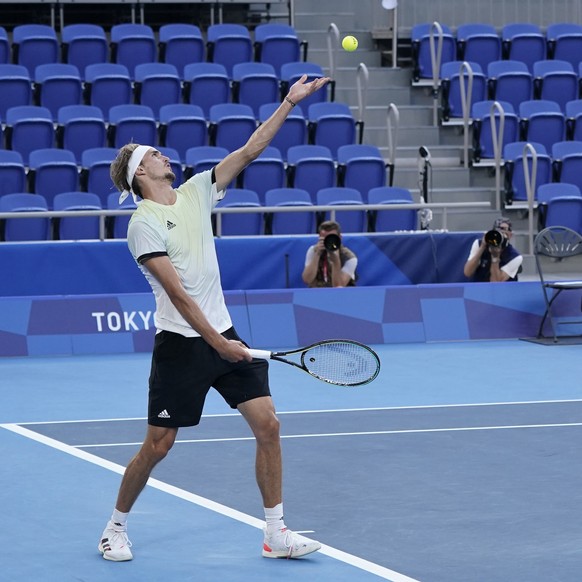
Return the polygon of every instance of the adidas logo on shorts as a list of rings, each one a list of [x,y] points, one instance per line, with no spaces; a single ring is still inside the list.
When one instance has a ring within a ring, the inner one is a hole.
[[[163,411],[158,414],[158,418],[167,419],[171,418],[169,414],[165,408]]]

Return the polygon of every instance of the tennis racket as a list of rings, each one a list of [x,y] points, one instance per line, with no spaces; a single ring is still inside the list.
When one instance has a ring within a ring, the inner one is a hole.
[[[377,354],[368,346],[351,340],[325,340],[299,349],[283,352],[273,352],[266,350],[250,349],[249,351],[253,358],[278,361],[292,365],[327,383],[342,386],[357,386],[369,383],[376,378],[380,370],[380,360]],[[296,361],[285,358],[292,355]]]

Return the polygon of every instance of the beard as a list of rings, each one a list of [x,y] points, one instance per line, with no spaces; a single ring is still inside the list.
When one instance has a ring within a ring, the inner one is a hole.
[[[176,177],[174,173],[172,171],[169,171],[164,175],[164,179],[168,181],[171,184],[175,181]]]

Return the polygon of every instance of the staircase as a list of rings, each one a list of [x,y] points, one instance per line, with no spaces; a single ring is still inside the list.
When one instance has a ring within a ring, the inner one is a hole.
[[[398,108],[400,123],[397,144],[393,185],[408,188],[412,193],[415,201],[420,201],[421,181],[418,152],[420,146],[425,146],[431,153],[431,170],[429,176],[429,200],[433,202],[487,202],[491,208],[460,209],[448,212],[446,228],[451,231],[484,231],[490,229],[497,216],[506,215],[512,220],[514,229],[513,244],[524,254],[524,271],[521,279],[536,278],[534,257],[529,254],[529,241],[527,211],[511,209],[495,210],[496,182],[493,168],[463,166],[463,132],[459,126],[433,125],[434,103],[431,87],[412,87],[410,61],[405,59],[409,55],[410,41],[404,38],[399,39],[399,52],[402,48],[403,59],[399,56],[397,69],[391,66],[391,54],[387,57],[391,43],[378,40],[378,21],[386,12],[373,3],[364,3],[353,0],[295,0],[294,25],[300,38],[308,42],[308,60],[322,66],[326,74],[330,74],[330,52],[328,46],[328,30],[333,22],[339,30],[341,39],[345,34],[354,34],[360,43],[356,52],[348,53],[339,48],[333,53],[335,69],[334,77],[336,84],[335,100],[349,104],[356,119],[364,121],[363,142],[378,146],[388,162],[389,157],[388,138],[388,107],[392,102]],[[368,76],[366,109],[360,113],[357,77],[361,62],[367,68]],[[438,229],[443,227],[441,214],[436,212],[430,228]],[[287,18],[289,14],[281,12],[279,18]],[[271,16],[277,19],[277,13],[271,9]]]

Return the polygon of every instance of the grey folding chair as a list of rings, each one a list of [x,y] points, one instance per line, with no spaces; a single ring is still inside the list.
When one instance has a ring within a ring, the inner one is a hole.
[[[554,344],[560,339],[568,336],[557,336],[557,324],[582,324],[582,319],[557,322],[552,313],[552,306],[563,291],[582,289],[582,280],[572,280],[552,281],[548,279],[550,265],[582,254],[582,236],[577,232],[564,226],[551,226],[541,231],[536,237],[534,243],[534,253],[546,306],[546,310],[542,318],[537,335],[538,339],[544,337],[543,330],[546,320],[549,322],[553,336]]]

